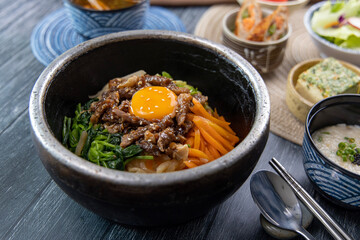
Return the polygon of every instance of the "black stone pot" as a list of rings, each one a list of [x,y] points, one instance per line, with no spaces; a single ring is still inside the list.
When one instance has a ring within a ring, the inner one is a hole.
[[[243,184],[254,168],[265,146],[269,132],[270,102],[265,84],[254,68],[240,56],[226,48],[206,40],[187,34],[163,31],[147,31],[141,30],[111,34],[87,41],[66,52],[49,65],[40,76],[32,91],[29,108],[33,139],[45,168],[60,188],[81,205],[102,216],[124,224],[144,226],[154,226],[180,223],[204,214],[230,196]],[[103,168],[78,157],[60,144],[63,116],[72,116],[77,103],[87,101],[89,96],[101,89],[110,79],[128,74],[143,68],[149,75],[167,71],[175,78],[184,80],[200,89],[205,95],[209,96],[209,103],[225,116],[242,141],[235,149],[217,160],[196,168],[171,173],[155,174],[136,174]]]

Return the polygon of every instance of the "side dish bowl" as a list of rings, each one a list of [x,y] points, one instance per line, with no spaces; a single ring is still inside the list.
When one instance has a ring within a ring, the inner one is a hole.
[[[124,224],[143,226],[152,226],[176,224],[202,215],[229,197],[243,184],[254,168],[265,146],[269,132],[270,103],[266,87],[261,77],[249,63],[232,51],[222,46],[191,35],[176,32],[140,30],[112,34],[93,39],[76,46],[59,57],[46,68],[35,84],[30,99],[29,110],[33,140],[45,167],[53,179],[65,193],[85,207],[102,216]],[[209,97],[209,104],[217,109],[231,124],[232,128],[242,140],[233,150],[219,159],[198,167],[181,171],[157,174],[140,174],[113,170],[98,166],[75,155],[61,144],[61,132],[63,116],[71,116],[77,103],[87,102],[88,96],[97,92],[112,78],[126,75],[141,69],[152,75],[166,70],[176,79],[181,79],[198,88]]]
[[[312,30],[311,25],[311,21],[313,14],[327,1],[323,1],[315,4],[308,9],[304,16],[304,24],[308,33],[309,33],[313,42],[321,53],[322,57],[332,57],[336,58],[340,60],[346,61],[355,65],[360,66],[360,50],[347,49],[340,47],[335,44],[328,41],[317,34]]]
[[[288,38],[291,34],[292,30],[290,25],[288,25],[288,30],[285,36],[278,40],[265,42],[261,42],[251,41],[244,39],[240,38],[234,34],[235,25],[235,21],[237,14],[239,11],[238,9],[230,12],[224,16],[222,24],[222,40],[223,44],[233,50],[239,54],[248,61],[261,73],[268,73],[274,70],[281,64],[284,57]],[[271,11],[267,10],[262,10],[265,15],[271,14]]]
[[[81,5],[75,4],[73,0],[63,0],[66,11],[69,18],[74,28],[78,33],[87,38],[92,38],[111,33],[122,31],[141,29],[145,22],[145,16],[147,11],[149,7],[149,0],[142,0],[132,6],[118,9],[110,10],[96,10],[88,8],[82,7]]]
[[[295,87],[300,74],[315,65],[321,62],[324,59],[312,59],[302,62],[301,62],[294,66],[290,71],[288,75],[286,93],[286,103],[289,109],[294,116],[302,122],[305,123],[307,115],[309,111],[314,104],[304,97],[297,91]],[[343,61],[339,61],[343,66],[351,70],[356,73],[360,76],[360,69],[353,65]]]
[[[310,0],[294,0],[282,1],[278,1],[272,0],[274,1],[268,0],[257,0],[257,1],[260,5],[263,9],[263,7],[269,9],[274,10],[279,6],[284,6],[288,7],[290,13],[305,6]],[[240,6],[244,0],[237,0],[239,2]]]
[[[360,208],[360,175],[350,171],[336,164],[323,155],[315,145],[312,135],[315,131],[324,127],[334,125],[340,123],[344,123],[350,125],[360,125],[360,95],[356,94],[345,94],[327,98],[315,104],[311,109],[306,119],[304,139],[303,141],[304,167],[306,174],[316,187],[319,192],[334,203],[347,208]]]

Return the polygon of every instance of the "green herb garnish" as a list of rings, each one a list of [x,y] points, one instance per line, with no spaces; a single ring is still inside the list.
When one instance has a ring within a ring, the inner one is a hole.
[[[344,137],[345,142],[340,142],[338,145],[338,149],[336,153],[337,156],[341,156],[342,160],[345,161],[350,161],[353,163],[358,155],[360,154],[360,148],[356,148],[355,140],[354,138]]]

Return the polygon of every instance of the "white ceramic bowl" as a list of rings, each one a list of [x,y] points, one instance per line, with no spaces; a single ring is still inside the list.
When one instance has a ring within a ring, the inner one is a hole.
[[[355,65],[360,66],[360,50],[355,50],[343,48],[336,45],[332,43],[321,37],[314,32],[311,27],[311,20],[313,13],[319,9],[327,1],[323,1],[316,4],[309,8],[306,13],[304,17],[304,24],[308,33],[309,33],[313,41],[320,52],[322,57],[334,57],[340,60],[346,61]]]

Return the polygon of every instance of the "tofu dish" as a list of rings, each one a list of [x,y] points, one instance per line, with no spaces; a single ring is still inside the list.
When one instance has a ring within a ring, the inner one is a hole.
[[[197,89],[183,81],[179,80],[175,81],[168,73],[149,75],[142,70],[127,76],[110,80],[99,93],[91,97],[88,102],[82,105],[78,104],[74,117],[64,117],[62,144],[79,156],[100,166],[113,169],[139,173],[156,173],[169,172],[196,167],[210,162],[224,155],[233,149],[240,139],[236,135],[224,117],[219,115],[216,109],[212,109],[208,104],[208,97],[204,95]]]
[[[334,96],[339,94],[348,93],[359,93],[360,87],[360,76],[356,74],[356,73],[345,67],[337,60],[333,58],[327,58],[315,65],[299,75],[295,88],[298,92],[301,95],[312,103],[315,103],[327,97]]]

